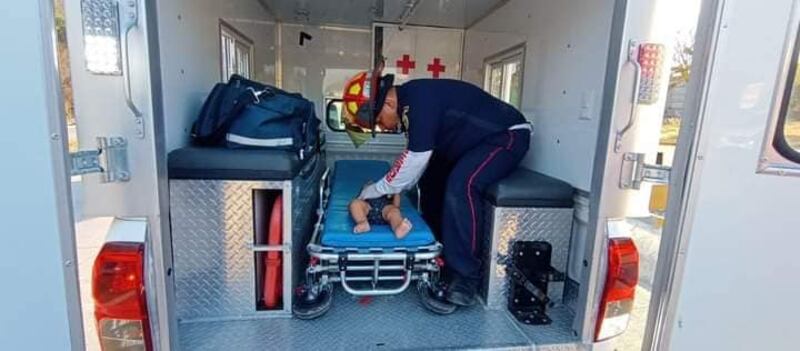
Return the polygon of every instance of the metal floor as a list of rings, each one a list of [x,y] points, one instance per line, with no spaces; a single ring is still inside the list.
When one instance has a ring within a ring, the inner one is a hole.
[[[449,316],[438,316],[427,312],[419,304],[415,289],[411,289],[403,294],[396,296],[374,298],[366,304],[338,289],[331,310],[318,320],[308,321],[286,318],[199,322],[184,322],[179,325],[180,345],[183,350],[405,350],[432,349],[529,349],[553,346],[563,350],[565,345],[575,341],[571,334],[570,327],[572,316],[566,307],[556,307],[547,312],[555,322],[548,326],[530,326],[517,324],[506,311],[489,311],[480,306],[460,310]]]

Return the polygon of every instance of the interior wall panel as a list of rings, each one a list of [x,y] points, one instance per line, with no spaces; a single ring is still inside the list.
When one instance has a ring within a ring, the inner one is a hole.
[[[191,125],[196,118],[204,100],[215,84],[221,80],[220,40],[219,33],[220,20],[224,21],[254,43],[253,78],[274,85],[275,59],[275,28],[274,21],[258,1],[252,0],[174,0],[158,2],[158,18],[164,109],[166,129],[167,152],[188,144]]]
[[[604,82],[613,4],[613,0],[585,1],[511,0],[467,30],[465,44],[463,79],[482,87],[484,80],[484,60],[520,44],[525,44],[526,50],[524,67],[522,111],[534,124],[535,131],[530,151],[523,163],[526,167],[567,181],[577,188],[586,191],[590,189],[597,135],[599,126],[600,100]]]

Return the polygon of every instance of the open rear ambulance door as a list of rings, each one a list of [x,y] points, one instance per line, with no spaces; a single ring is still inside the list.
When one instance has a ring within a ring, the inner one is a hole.
[[[797,350],[797,341],[790,336],[800,324],[800,281],[797,277],[800,218],[797,211],[800,197],[800,130],[798,62],[800,23],[800,0],[755,1],[708,1],[705,11],[717,17],[714,22],[699,29],[698,45],[703,38],[712,47],[702,54],[707,58],[704,65],[695,65],[698,75],[706,76],[704,86],[693,98],[698,117],[695,128],[685,127],[681,138],[687,141],[685,180],[687,184],[678,215],[667,219],[666,230],[674,232],[676,244],[666,257],[676,257],[673,269],[664,268],[664,282],[655,288],[665,293],[659,315],[652,316],[653,332],[651,348],[661,350],[753,349],[768,350]]]
[[[672,215],[674,205],[656,216],[651,205],[651,195],[656,184],[668,187],[670,191],[682,189],[682,183],[666,165],[657,165],[661,128],[664,117],[670,80],[674,34],[681,17],[689,17],[696,26],[698,2],[694,12],[675,7],[687,1],[633,1],[619,0],[615,3],[602,104],[600,128],[592,178],[589,227],[590,240],[583,258],[587,287],[581,287],[578,313],[573,326],[585,343],[605,342],[617,349],[640,350],[646,329],[651,293],[656,276],[654,272],[660,257],[661,223]],[[684,111],[681,123],[692,124],[693,113]]]
[[[73,184],[76,194],[76,220],[97,217],[114,217],[116,221],[140,221],[142,225],[121,227],[139,229],[115,234],[113,229],[120,227],[113,224],[106,240],[144,242],[149,318],[155,346],[165,349],[169,348],[169,323],[167,303],[171,288],[171,278],[167,276],[172,260],[168,242],[168,209],[166,203],[166,168],[160,104],[160,80],[155,9],[155,2],[147,0],[78,0],[64,2],[79,150],[73,154]]]

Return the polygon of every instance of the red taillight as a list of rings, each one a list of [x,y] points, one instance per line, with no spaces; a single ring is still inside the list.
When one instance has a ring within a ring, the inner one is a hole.
[[[608,257],[608,269],[595,332],[595,340],[600,341],[621,334],[627,327],[633,305],[635,290],[638,283],[638,276],[639,258],[638,251],[633,241],[629,238],[614,238],[609,240]]]
[[[104,351],[129,350],[152,350],[144,281],[144,245],[140,243],[116,242],[109,242],[104,245],[94,262],[92,291],[95,305],[95,314],[101,346]]]

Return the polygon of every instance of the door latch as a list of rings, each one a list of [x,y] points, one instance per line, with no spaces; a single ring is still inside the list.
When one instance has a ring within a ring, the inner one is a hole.
[[[671,167],[665,166],[648,164],[644,162],[645,154],[641,153],[624,153],[620,175],[620,182],[619,187],[622,189],[640,189],[642,182],[648,182],[658,184],[669,184]]]
[[[128,165],[127,148],[127,139],[120,137],[97,137],[97,149],[91,150],[83,150],[70,154],[71,160],[71,175],[81,175],[93,173],[101,173],[101,183],[122,182],[126,182],[130,180],[130,173]]]

